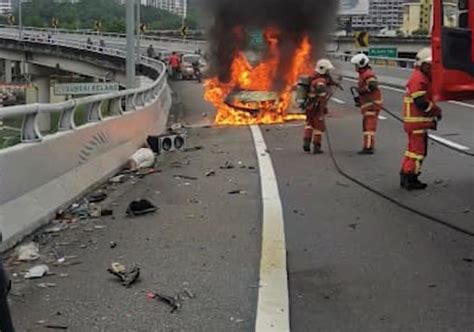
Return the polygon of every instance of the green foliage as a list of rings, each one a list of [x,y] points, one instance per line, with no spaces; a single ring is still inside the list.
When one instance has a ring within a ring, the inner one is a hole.
[[[76,3],[67,2],[59,2],[52,0],[32,0],[23,3],[23,21],[25,26],[46,27],[51,27],[51,22],[53,17],[59,19],[59,28],[70,29],[87,29],[94,30],[96,21],[101,21],[103,31],[118,32],[124,33],[126,28],[125,17],[125,6],[117,4],[114,0],[82,0]],[[149,6],[141,6],[141,21],[147,24],[149,30],[161,29],[176,30],[181,27],[182,22],[180,17],[172,13]],[[187,21],[187,25],[193,28],[197,25],[192,19]],[[16,9],[15,16],[18,17],[18,9]]]

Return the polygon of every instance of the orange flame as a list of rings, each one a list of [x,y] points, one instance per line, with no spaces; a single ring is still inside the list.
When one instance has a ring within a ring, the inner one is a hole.
[[[311,49],[309,38],[305,37],[294,53],[288,71],[283,78],[284,86],[279,92],[279,100],[271,102],[261,102],[258,106],[259,111],[255,114],[237,109],[226,104],[226,99],[232,91],[237,90],[271,91],[274,82],[276,77],[280,62],[279,40],[280,34],[276,28],[270,28],[265,31],[264,36],[269,46],[266,59],[254,67],[249,62],[243,52],[236,53],[231,66],[231,80],[227,83],[220,82],[217,77],[206,80],[204,86],[204,99],[212,103],[217,109],[215,123],[221,125],[241,125],[282,123],[289,120],[302,119],[302,115],[286,114],[291,102],[293,87],[301,74],[309,72]]]

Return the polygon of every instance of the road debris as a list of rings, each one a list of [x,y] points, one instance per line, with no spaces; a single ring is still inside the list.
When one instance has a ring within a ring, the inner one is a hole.
[[[357,230],[358,226],[360,225],[356,223],[352,224],[350,224],[347,226],[353,229],[353,230]]]
[[[221,169],[234,169],[235,167],[230,161],[226,161],[224,165],[219,168]]]
[[[144,168],[146,169],[142,169],[138,171],[137,171],[136,175],[140,178],[143,178],[147,176],[152,174],[161,173],[161,170],[157,168]]]
[[[110,243],[109,241],[109,246],[111,249],[115,249],[117,247],[117,243],[112,241]]]
[[[112,209],[102,209],[101,214],[102,217],[109,216],[113,216],[114,212]]]
[[[203,146],[194,146],[196,147],[192,147],[184,149],[184,152],[189,153],[187,152],[192,152],[199,151],[203,149]]]
[[[215,176],[216,174],[216,172],[212,170],[205,173],[206,178],[207,177]]]
[[[88,212],[89,216],[92,218],[100,218],[102,215],[102,208],[98,205],[94,203],[92,203],[89,205]]]
[[[123,264],[117,263],[112,263],[111,268],[107,269],[108,272],[113,275],[117,277],[121,282],[124,287],[128,288],[132,285],[139,279],[140,273],[140,268],[136,267],[135,267],[130,271],[127,272],[126,268]]]
[[[178,180],[193,180],[191,181],[199,180],[197,179],[199,178],[190,176],[182,175],[174,175],[173,177]]]
[[[50,227],[44,230],[44,233],[47,234],[55,234],[65,230],[68,229],[68,225],[63,223],[60,223],[55,226]]]
[[[179,300],[179,296],[171,297],[172,296],[163,295],[156,293],[148,293],[148,298],[151,299],[156,299],[166,304],[171,307],[171,309],[170,313],[177,313],[181,309],[182,305],[180,301]]]
[[[474,259],[468,258],[463,258],[463,261],[469,263],[473,263],[474,261]]]
[[[34,261],[40,258],[39,250],[39,247],[37,243],[31,242],[17,248],[16,251],[17,256],[19,261],[23,262]]]
[[[189,299],[193,299],[197,296],[187,288],[184,288],[183,292],[185,296],[186,295]]]
[[[49,324],[44,326],[46,327],[44,328],[50,329],[67,330],[68,330],[68,326],[62,325],[55,325]]]
[[[39,283],[37,286],[40,288],[53,288],[58,286],[54,283]]]
[[[230,195],[246,195],[247,193],[246,191],[242,190],[234,190],[227,193]]]
[[[123,183],[125,182],[127,178],[124,174],[119,174],[121,175],[118,175],[110,179],[109,182],[114,184],[118,184]]]
[[[24,278],[27,279],[36,279],[41,278],[48,274],[49,272],[49,267],[46,265],[38,265],[29,269],[27,273],[25,274]]]
[[[98,203],[104,201],[107,197],[107,193],[103,190],[98,190],[92,193],[87,196],[87,201],[90,203]]]
[[[150,168],[154,166],[156,161],[156,157],[154,153],[151,149],[147,148],[142,148],[138,150],[130,157],[128,164],[129,169],[133,171],[134,171],[146,168]]]
[[[145,199],[140,199],[142,200],[137,200],[130,203],[127,209],[126,214],[129,216],[139,216],[148,214],[156,212],[158,208],[152,203],[149,200]]]

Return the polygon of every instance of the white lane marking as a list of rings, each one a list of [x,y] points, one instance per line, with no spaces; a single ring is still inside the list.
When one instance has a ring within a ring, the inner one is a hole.
[[[449,103],[469,108],[474,108],[474,105],[465,103],[464,102],[454,101],[448,101]]]
[[[384,116],[380,115],[378,116],[379,120],[387,120],[388,118]]]
[[[433,140],[450,146],[454,148],[459,150],[466,151],[470,150],[470,148],[462,145],[458,143],[454,142],[438,136],[430,134],[429,137]]]
[[[261,252],[259,289],[255,331],[257,332],[276,331],[290,331],[289,310],[289,300],[285,237],[284,228],[283,211],[276,177],[270,155],[268,154],[266,145],[261,131],[259,126],[250,126],[253,137],[258,160],[261,183],[261,190],[263,210],[262,250]]]
[[[346,103],[342,100],[334,97],[331,97],[331,100],[337,103],[342,105]]]

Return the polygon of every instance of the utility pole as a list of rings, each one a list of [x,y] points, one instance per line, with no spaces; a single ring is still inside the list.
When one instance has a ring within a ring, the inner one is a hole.
[[[135,25],[135,17],[134,10],[135,0],[126,0],[126,38],[127,36],[126,45],[126,67],[127,85],[127,89],[135,88]]]

